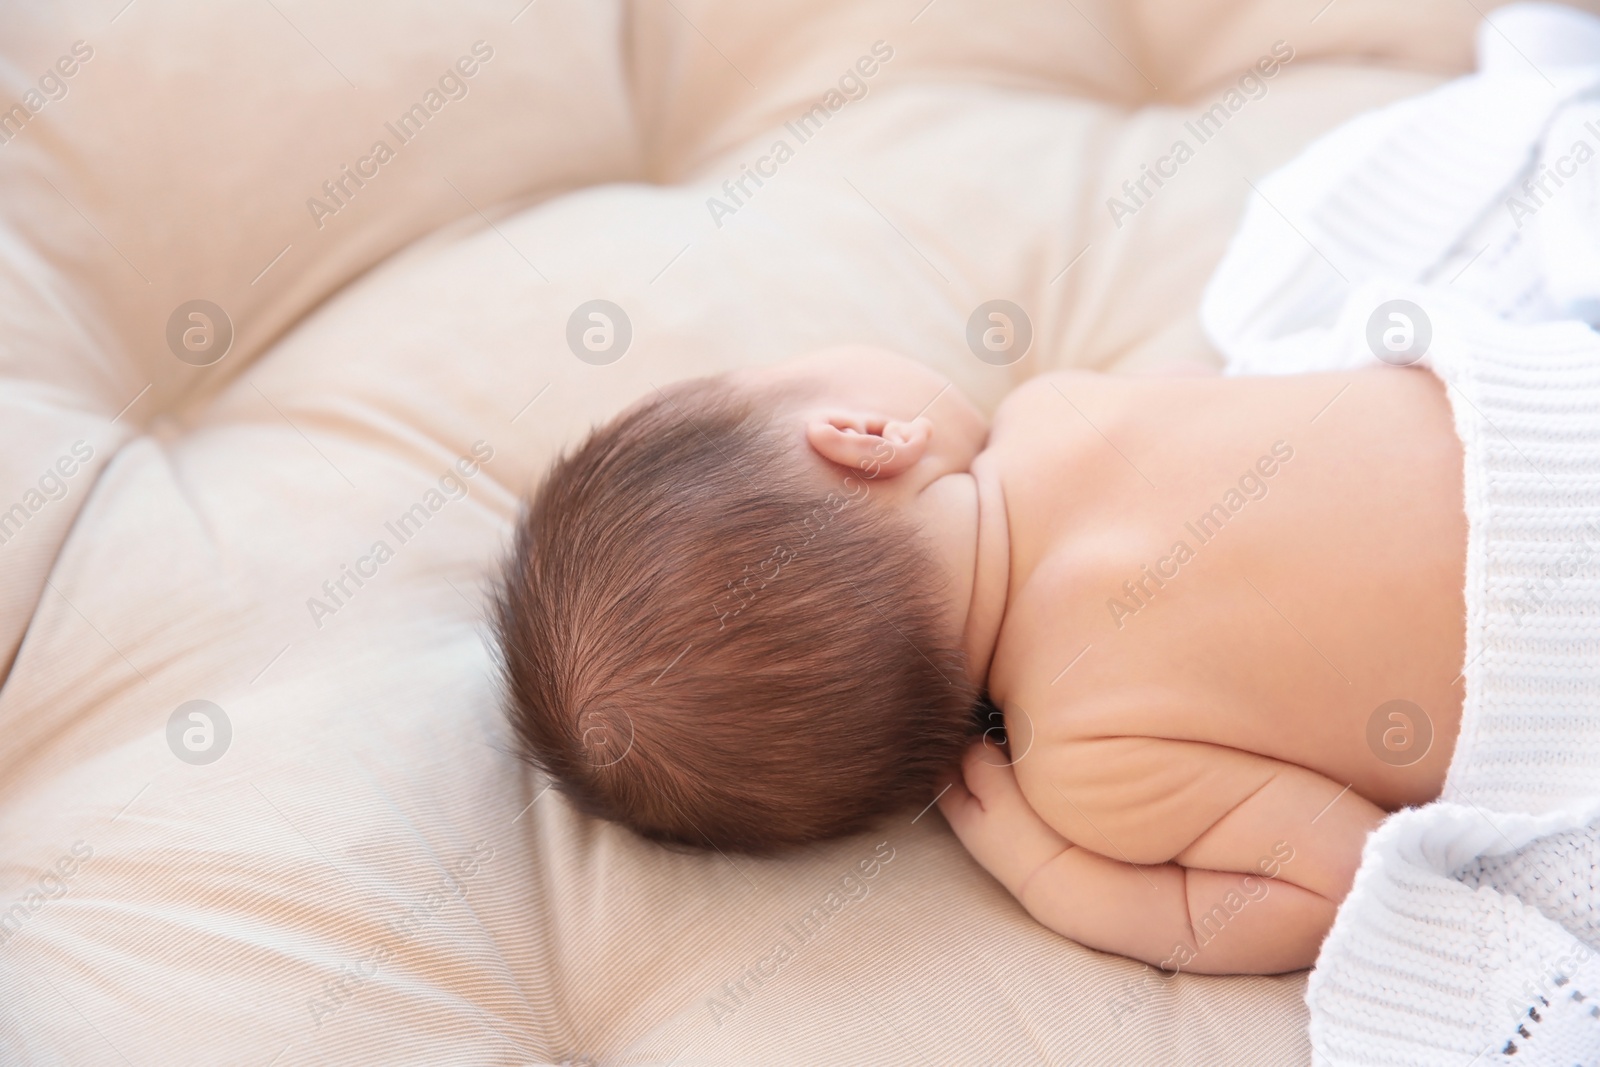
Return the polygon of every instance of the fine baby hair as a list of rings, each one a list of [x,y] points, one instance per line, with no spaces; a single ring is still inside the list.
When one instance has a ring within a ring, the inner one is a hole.
[[[850,834],[889,812],[928,800],[939,777],[957,765],[970,736],[976,694],[962,668],[959,640],[939,612],[934,562],[911,521],[875,504],[867,474],[828,464],[782,432],[773,415],[794,390],[756,389],[711,377],[674,384],[619,415],[554,464],[519,523],[513,551],[504,566],[495,616],[511,720],[526,759],[544,771],[578,808],[659,841],[755,853]]]

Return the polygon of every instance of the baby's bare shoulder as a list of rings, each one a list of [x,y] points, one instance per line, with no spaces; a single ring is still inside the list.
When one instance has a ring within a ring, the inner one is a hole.
[[[997,435],[1014,429],[1020,421],[1037,419],[1041,414],[1057,419],[1063,412],[1071,413],[1065,401],[1071,396],[1089,391],[1099,392],[1116,384],[1112,376],[1085,370],[1061,370],[1036,375],[1019,385],[1006,395],[994,413],[992,434]]]
[[[1119,441],[1119,447],[1159,436],[1161,419],[1152,417],[1152,411],[1193,406],[1190,394],[1202,385],[1214,388],[1216,379],[1158,379],[1066,369],[1037,375],[1010,392],[997,408],[991,424],[988,448],[1001,458],[1004,469],[1013,481],[1050,469],[1058,473],[1068,469],[1078,476],[1095,477],[1108,459],[1127,471],[1125,458],[1106,446],[1109,441]],[[1119,473],[1108,466],[1106,476]]]

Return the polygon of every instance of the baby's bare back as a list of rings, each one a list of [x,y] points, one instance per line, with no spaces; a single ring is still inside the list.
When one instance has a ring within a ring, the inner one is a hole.
[[[1389,368],[1345,374],[1247,379],[1139,379],[1070,373],[1038,378],[1009,397],[996,416],[989,451],[1004,489],[1013,551],[1006,613],[988,679],[991,696],[1005,711],[1017,786],[1043,821],[1074,845],[1126,863],[1267,874],[1334,902],[1348,890],[1365,836],[1386,809],[1433,800],[1441,789],[1460,721],[1466,536],[1460,451],[1442,384],[1424,371]]]

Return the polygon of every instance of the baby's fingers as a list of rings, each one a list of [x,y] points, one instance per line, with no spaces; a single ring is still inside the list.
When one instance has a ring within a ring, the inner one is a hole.
[[[997,804],[1026,803],[1016,782],[1015,775],[1005,752],[988,742],[980,740],[969,747],[963,758],[962,770],[965,785],[970,793],[987,809]]]
[[[952,771],[941,785],[941,790],[936,798],[937,805],[948,822],[956,830],[956,820],[966,820],[982,814],[982,808],[967,787],[960,771]]]
[[[1069,846],[1067,841],[1048,826],[1027,803],[1009,765],[999,760],[994,749],[979,742],[970,747],[963,760],[963,779],[953,782],[938,803],[953,831],[969,853],[1003,885],[1015,892],[1034,870]]]

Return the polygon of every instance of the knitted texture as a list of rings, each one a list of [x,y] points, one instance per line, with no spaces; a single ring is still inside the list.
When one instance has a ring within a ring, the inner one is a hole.
[[[1511,854],[1479,856],[1455,873],[1457,878],[1467,887],[1487,887],[1518,898],[1561,926],[1590,949],[1600,950],[1600,910],[1593,905],[1600,900],[1600,840],[1585,828],[1540,837]]]
[[[1464,451],[1469,542],[1467,567],[1468,645],[1465,671],[1469,700],[1445,795],[1502,811],[1546,811],[1600,792],[1600,336],[1578,325],[1519,327],[1479,321],[1475,343],[1434,363],[1449,385]]]
[[[1446,804],[1396,815],[1372,838],[1358,882],[1358,922],[1342,917],[1325,946],[1307,996],[1316,1012],[1311,1041],[1318,1063],[1464,1066],[1469,1063],[1589,1063],[1600,1044],[1600,1020],[1589,1010],[1600,1003],[1600,956],[1511,894],[1466,884],[1441,872],[1427,853],[1448,833],[1458,840],[1492,834],[1481,815],[1469,808]]]

